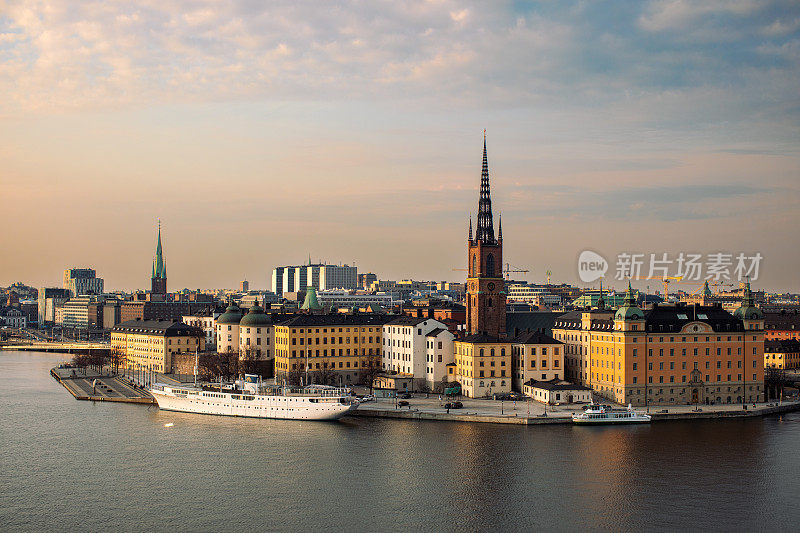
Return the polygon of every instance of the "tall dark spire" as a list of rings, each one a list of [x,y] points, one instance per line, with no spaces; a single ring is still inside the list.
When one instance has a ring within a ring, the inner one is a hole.
[[[153,278],[166,278],[166,270],[165,263],[163,259],[162,245],[161,238],[161,223],[159,218],[158,229],[158,239],[157,243],[156,256],[153,263]]]
[[[502,215],[501,213],[499,217],[498,234],[498,240],[502,241],[503,237],[502,234]]]
[[[469,221],[469,230],[468,239],[470,243],[473,239],[473,231],[471,214],[470,212]]]
[[[478,215],[475,239],[486,244],[494,244],[495,242],[491,204],[488,166],[486,144],[486,133],[484,129],[484,141],[480,191]]]

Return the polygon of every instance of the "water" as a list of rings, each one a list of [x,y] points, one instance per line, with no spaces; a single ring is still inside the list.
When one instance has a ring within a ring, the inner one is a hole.
[[[0,525],[4,531],[268,531],[273,530],[398,531],[707,529],[712,530],[794,529],[800,519],[800,414],[742,421],[675,422],[640,426],[595,428],[564,426],[521,427],[500,425],[356,419],[333,423],[255,420],[163,412],[146,406],[76,401],[48,373],[63,355],[0,353]]]

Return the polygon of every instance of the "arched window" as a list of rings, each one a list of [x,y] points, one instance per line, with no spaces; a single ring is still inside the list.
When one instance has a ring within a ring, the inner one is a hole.
[[[490,355],[493,356],[495,355],[495,350],[496,349],[492,348],[490,350]]]
[[[487,305],[488,307],[492,307],[492,298],[488,298]]]
[[[486,260],[486,266],[485,270],[487,276],[492,277],[494,276],[495,269],[494,266],[494,262],[493,253],[492,255],[491,253],[487,255]]]
[[[484,354],[484,350],[482,347],[479,352],[480,356],[483,356]]]
[[[477,275],[477,261],[476,254],[473,254],[472,261],[472,267],[471,272],[473,277]]]

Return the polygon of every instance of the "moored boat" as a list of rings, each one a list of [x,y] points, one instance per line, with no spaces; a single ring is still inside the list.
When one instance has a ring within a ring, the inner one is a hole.
[[[575,424],[586,425],[619,424],[650,423],[651,419],[650,415],[644,413],[636,412],[629,403],[628,408],[616,409],[607,405],[591,404],[581,413],[572,415],[572,419]]]
[[[256,375],[245,375],[245,380],[239,380],[232,384],[218,384],[201,386],[157,384],[149,389],[161,409],[181,412],[259,418],[311,420],[335,420],[358,407],[358,402],[351,397],[347,389],[321,385],[312,385],[305,387],[295,387],[264,385]]]

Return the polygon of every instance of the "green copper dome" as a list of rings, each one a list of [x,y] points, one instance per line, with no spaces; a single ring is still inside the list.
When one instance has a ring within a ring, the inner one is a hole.
[[[319,302],[317,298],[316,291],[315,287],[309,286],[307,289],[304,303],[301,307],[302,310],[321,310],[322,306]]]
[[[248,313],[241,319],[240,326],[268,326],[272,324],[271,319],[259,305],[257,299],[251,308],[250,308]]]
[[[240,308],[236,304],[231,301],[229,305],[224,313],[218,317],[217,322],[219,324],[238,324],[242,318],[242,314]]]
[[[645,317],[643,313],[636,303],[636,300],[633,294],[632,288],[629,280],[629,285],[625,297],[624,304],[615,312],[615,320],[641,320]]]
[[[749,281],[745,285],[742,305],[734,311],[734,317],[740,319],[759,320],[764,318],[763,312],[755,306],[753,297]]]

